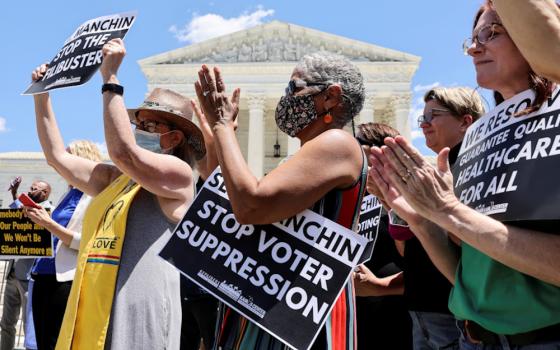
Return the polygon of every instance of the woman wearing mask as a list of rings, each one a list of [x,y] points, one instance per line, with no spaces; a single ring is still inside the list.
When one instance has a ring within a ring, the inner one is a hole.
[[[364,97],[363,78],[357,67],[342,57],[327,53],[318,53],[304,57],[294,70],[284,96],[280,100],[276,109],[276,122],[279,128],[290,136],[300,138],[302,149],[261,179],[257,179],[250,171],[243,157],[234,132],[234,123],[238,110],[226,94],[219,68],[214,68],[214,78],[205,65],[199,72],[199,81],[194,84],[200,104],[212,128],[217,155],[234,213],[238,221],[245,224],[269,224],[310,209],[348,228],[352,228],[356,222],[361,202],[362,189],[365,184],[367,164],[359,145],[353,137],[342,129],[362,108]],[[316,339],[312,349],[356,349],[353,285],[349,282],[336,302],[324,328]],[[286,347],[281,342],[233,312],[227,311],[222,321],[217,346],[224,349],[280,349]]]
[[[154,89],[138,109],[127,111],[123,98],[123,87],[118,84],[117,71],[125,55],[123,40],[113,39],[103,47],[103,62],[101,66],[105,136],[109,156],[115,165],[103,164],[66,153],[56,125],[48,94],[35,95],[36,114],[42,143],[48,162],[73,186],[94,197],[85,215],[77,268],[56,349],[179,349],[181,315],[178,271],[156,255],[192,201],[194,193],[192,162],[204,156],[205,151],[202,133],[192,122],[192,111],[189,100],[175,92],[163,89]],[[35,80],[43,75],[47,68],[44,64],[36,70]]]
[[[560,345],[560,239],[558,235],[558,220],[538,221],[515,221],[503,223],[462,204],[453,193],[453,182],[448,163],[449,147],[439,152],[437,168],[430,166],[408,142],[400,138],[385,140],[386,147],[372,150],[374,170],[372,174],[385,198],[410,224],[435,265],[454,285],[451,291],[449,306],[455,317],[463,321],[463,332],[460,342],[461,349],[557,349]],[[466,42],[465,51],[473,57],[479,85],[493,90],[497,104],[531,88],[535,94],[532,105],[511,118],[538,110],[551,95],[555,87],[551,82],[535,74],[508,34],[491,3],[487,2],[478,10],[473,27],[473,39]],[[450,248],[445,237],[437,226],[453,234],[462,241],[460,254]],[[531,181],[537,183],[543,174],[535,174]]]

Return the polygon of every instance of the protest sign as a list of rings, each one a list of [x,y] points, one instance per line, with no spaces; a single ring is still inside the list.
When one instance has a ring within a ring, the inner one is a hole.
[[[560,89],[556,87],[551,97],[547,99],[539,110],[525,116],[514,115],[531,105],[536,95],[532,90],[525,91],[501,103],[471,126],[467,131],[453,169],[455,192],[460,201],[482,213],[489,215],[501,221],[554,220],[560,218],[557,206],[560,201],[560,189],[558,185],[560,177],[560,149]]]
[[[369,194],[363,197],[360,214],[358,230],[358,234],[373,242],[369,247],[371,251],[365,253],[368,259],[371,257],[378,234],[380,218],[382,207],[381,203],[376,196]]]
[[[88,21],[79,26],[76,30],[65,42],[62,48],[48,64],[48,68],[43,78],[39,81],[32,83],[23,94],[27,95],[40,93],[59,88],[81,85],[90,80],[102,63],[102,46],[112,39],[124,37],[136,19],[136,12],[129,12],[96,18]]]
[[[52,256],[52,241],[51,234],[41,226],[34,223],[23,215],[23,209],[0,209],[0,257],[5,258],[23,258],[46,257]]]
[[[221,173],[217,169],[208,179],[160,255],[176,267],[190,279],[263,329],[289,346],[299,349],[308,349],[320,330],[355,266],[364,260],[364,255],[368,243],[367,239],[309,210],[279,222],[267,225],[242,225],[237,222],[231,208]]]

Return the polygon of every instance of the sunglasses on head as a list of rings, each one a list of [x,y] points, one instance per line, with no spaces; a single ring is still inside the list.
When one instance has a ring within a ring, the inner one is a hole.
[[[311,86],[323,86],[325,87],[329,85],[328,83],[321,83],[307,82],[303,80],[299,79],[297,80],[290,80],[285,90],[286,95],[292,95],[300,89],[303,88]]]

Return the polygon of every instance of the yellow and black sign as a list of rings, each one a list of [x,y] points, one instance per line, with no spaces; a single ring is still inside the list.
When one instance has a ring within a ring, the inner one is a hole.
[[[0,209],[0,257],[4,258],[9,257],[25,258],[44,257],[48,257],[52,256],[52,240],[50,232],[41,226],[34,223],[29,219],[23,215],[23,209]]]

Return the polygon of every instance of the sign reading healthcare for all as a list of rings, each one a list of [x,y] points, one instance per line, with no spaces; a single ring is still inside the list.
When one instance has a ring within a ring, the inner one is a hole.
[[[237,222],[231,208],[222,176],[218,169],[208,179],[160,255],[174,265],[185,275],[225,303],[289,346],[299,349],[308,349],[320,330],[355,266],[363,261],[369,240],[309,210],[279,222],[267,225],[242,225]]]
[[[52,243],[51,234],[41,226],[34,223],[23,215],[23,209],[0,209],[0,256],[3,258],[23,258],[46,257],[52,256]]]
[[[48,68],[42,80],[32,83],[23,94],[25,95],[41,93],[58,88],[81,85],[90,80],[102,62],[102,46],[113,38],[124,38],[124,37],[136,19],[136,12],[131,12],[101,17],[94,19],[88,21],[79,26],[77,30],[67,39],[62,48],[48,64]]]
[[[557,87],[550,98],[546,100],[539,110],[526,116],[517,117],[513,116],[531,105],[536,95],[532,90],[525,91],[503,102],[471,126],[467,131],[457,160],[453,169],[455,192],[461,202],[501,221],[552,220],[560,218],[557,203],[560,203],[560,107],[560,88]]]

